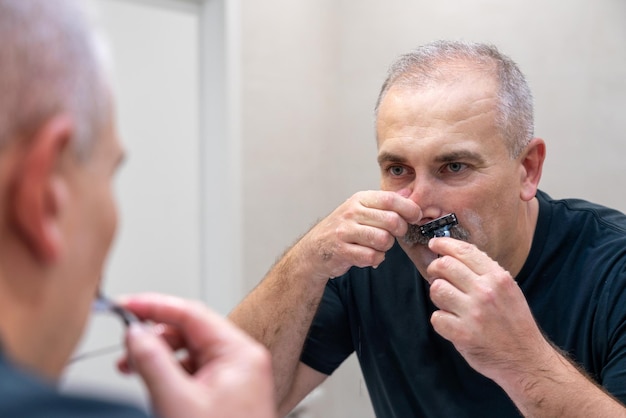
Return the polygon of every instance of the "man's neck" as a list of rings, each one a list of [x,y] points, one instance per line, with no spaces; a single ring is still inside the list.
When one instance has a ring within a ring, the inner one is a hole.
[[[519,274],[527,260],[531,250],[537,223],[539,211],[539,203],[536,197],[528,202],[525,213],[520,217],[519,232],[517,235],[519,238],[518,245],[511,262],[502,266],[515,278]]]

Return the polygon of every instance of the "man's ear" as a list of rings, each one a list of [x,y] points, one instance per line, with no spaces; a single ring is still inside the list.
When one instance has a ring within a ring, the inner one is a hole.
[[[74,129],[73,121],[67,115],[58,115],[49,119],[29,138],[24,143],[20,161],[13,180],[10,208],[15,227],[18,233],[40,261],[47,264],[56,261],[62,252],[63,241],[61,220],[62,210],[67,200],[67,184],[60,168],[63,160],[67,154]]]
[[[539,138],[533,138],[524,150],[521,156],[519,157],[521,162],[521,198],[525,201],[531,200],[536,194],[541,176],[546,153],[546,149],[545,142]]]

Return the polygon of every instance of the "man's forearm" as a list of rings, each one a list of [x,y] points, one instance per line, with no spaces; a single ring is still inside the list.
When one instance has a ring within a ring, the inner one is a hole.
[[[570,418],[607,417],[626,417],[626,410],[623,405],[591,380],[573,364],[555,349],[548,363],[532,372],[520,373],[516,376],[511,376],[501,385],[525,417],[566,417]]]
[[[304,341],[324,291],[326,280],[315,278],[313,273],[309,270],[310,263],[299,258],[297,243],[270,271],[260,284],[230,313],[229,318],[248,333],[266,346],[271,351],[276,389],[277,400],[279,404],[289,392],[298,364]]]

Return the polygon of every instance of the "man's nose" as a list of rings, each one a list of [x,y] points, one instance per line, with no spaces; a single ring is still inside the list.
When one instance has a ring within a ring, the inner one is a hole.
[[[438,201],[436,189],[426,181],[414,181],[408,188],[406,197],[415,202],[422,210],[423,219],[433,219],[440,216],[441,211],[437,204]]]

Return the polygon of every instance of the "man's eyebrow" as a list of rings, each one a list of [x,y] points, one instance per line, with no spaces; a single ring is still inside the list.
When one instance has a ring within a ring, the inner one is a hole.
[[[453,151],[442,154],[436,157],[434,161],[441,163],[445,163],[461,161],[472,161],[480,164],[484,163],[484,159],[480,154],[467,150],[462,150],[458,151]]]
[[[461,161],[471,161],[480,164],[484,163],[484,159],[480,154],[467,150],[461,150],[459,151],[452,151],[439,155],[434,159],[438,163],[447,163]],[[400,155],[388,152],[382,152],[377,158],[379,165],[387,162],[405,164],[407,159]]]
[[[397,154],[395,154],[388,152],[382,152],[377,158],[379,165],[381,165],[386,162],[399,163],[405,163],[407,159]]]

